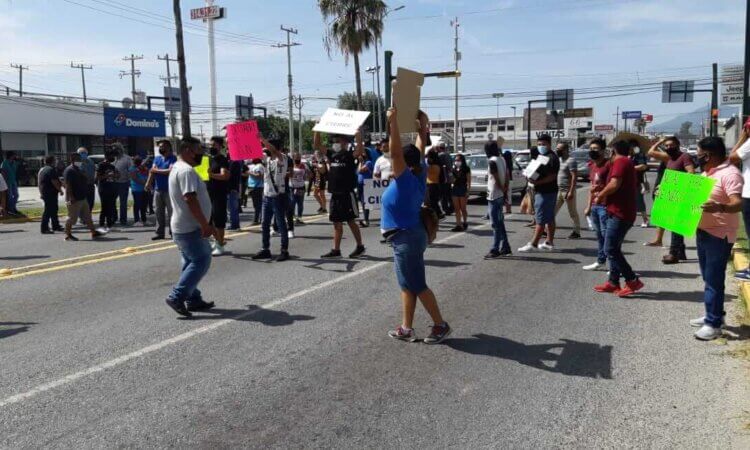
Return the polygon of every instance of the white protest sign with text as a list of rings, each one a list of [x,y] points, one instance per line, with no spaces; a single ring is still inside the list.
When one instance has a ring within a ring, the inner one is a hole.
[[[327,133],[353,136],[367,119],[371,113],[364,111],[345,110],[333,108],[328,108],[321,118],[319,122],[313,129],[313,131]]]
[[[383,193],[389,184],[391,180],[386,180],[366,179],[364,186],[364,202],[367,209],[372,210],[377,210],[381,209],[381,201]]]

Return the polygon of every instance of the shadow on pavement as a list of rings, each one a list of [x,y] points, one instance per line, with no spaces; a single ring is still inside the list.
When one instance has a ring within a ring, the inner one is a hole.
[[[471,338],[447,339],[444,344],[459,351],[475,355],[490,356],[514,361],[527,366],[546,371],[572,376],[607,379],[612,379],[611,371],[612,367],[612,347],[608,346],[565,339],[561,339],[561,343],[534,345],[528,345],[505,338],[483,334],[476,334]]]
[[[347,259],[343,258],[339,259],[323,259],[301,258],[293,256],[290,259],[294,261],[299,261],[305,263],[309,263],[303,267],[318,270],[339,273],[345,273],[352,272],[360,260]],[[329,269],[322,267],[325,265],[331,265],[334,267],[339,266],[337,267],[346,266],[341,269]]]
[[[730,341],[745,341],[750,340],[750,326],[744,325],[738,326],[725,326],[723,330],[724,332],[723,334],[726,339]]]
[[[21,233],[25,231],[26,230],[19,229],[17,230],[0,230],[0,234],[6,234],[17,233]]]
[[[256,322],[268,326],[284,326],[291,325],[296,321],[303,321],[312,320],[316,317],[305,315],[291,315],[284,311],[265,309],[255,305],[248,305],[247,310],[241,309],[225,309],[215,308],[202,312],[193,314],[192,320],[203,320],[230,319],[247,322]]]
[[[645,271],[637,271],[641,278],[668,278],[691,279],[698,278],[699,274],[682,273],[670,271],[647,270]]]
[[[553,258],[534,256],[526,256],[526,254],[514,255],[514,256],[507,258],[521,261],[538,262],[548,263],[563,264],[581,264],[581,262],[577,260],[570,258]]]
[[[448,268],[458,267],[463,266],[468,266],[472,264],[468,263],[465,263],[453,261],[441,260],[425,260],[425,266],[433,267]]]
[[[26,255],[22,256],[0,256],[0,260],[15,261],[21,261],[35,259],[43,259],[48,258],[51,256],[49,255]]]
[[[429,246],[430,248],[449,249],[455,249],[464,248],[466,247],[462,245],[452,244],[430,244]]]
[[[10,337],[28,331],[31,325],[35,325],[37,323],[11,322],[0,322],[0,339]],[[13,327],[8,329],[4,327]]]
[[[656,292],[639,292],[629,298],[633,299],[656,300],[659,301],[678,301],[703,303],[704,291],[658,291]],[[729,301],[731,295],[726,295],[726,301]],[[645,289],[649,288],[647,283]]]

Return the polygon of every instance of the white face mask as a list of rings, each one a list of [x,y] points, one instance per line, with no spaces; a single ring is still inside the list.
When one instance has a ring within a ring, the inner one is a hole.
[[[340,152],[343,148],[342,144],[340,143],[334,143],[332,146],[333,151],[336,152]]]
[[[82,166],[82,162],[74,162],[75,167],[80,168]]]

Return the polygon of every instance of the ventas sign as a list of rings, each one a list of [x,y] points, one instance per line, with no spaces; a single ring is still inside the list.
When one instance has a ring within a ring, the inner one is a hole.
[[[166,135],[165,120],[164,112],[158,111],[117,108],[104,108],[104,124],[105,136],[112,137],[161,137]]]

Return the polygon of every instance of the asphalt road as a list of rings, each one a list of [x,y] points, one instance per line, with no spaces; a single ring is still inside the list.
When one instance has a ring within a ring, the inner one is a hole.
[[[150,244],[148,230],[127,227],[101,243],[64,243],[61,235],[39,236],[36,224],[0,225],[0,267],[39,265],[53,270],[19,269],[20,277],[0,279],[0,447],[100,448],[104,447],[293,448],[623,448],[749,448],[747,363],[726,354],[740,343],[730,338],[727,346],[695,341],[687,321],[702,314],[702,288],[695,260],[672,267],[659,264],[662,251],[641,246],[654,230],[633,229],[625,249],[647,286],[640,296],[627,300],[593,292],[590,287],[606,278],[604,272],[583,272],[581,266],[593,260],[596,244],[590,231],[580,240],[557,239],[558,251],[484,262],[491,236],[480,205],[471,205],[472,228],[468,233],[450,234],[448,222],[427,254],[428,279],[455,333],[441,346],[391,341],[385,333],[400,321],[400,306],[388,248],[379,244],[377,228],[365,230],[368,257],[358,260],[321,261],[318,257],[330,248],[331,227],[324,219],[299,228],[290,248],[294,259],[282,264],[250,261],[249,256],[259,248],[260,236],[253,232],[234,237],[227,248],[232,253],[215,259],[201,289],[219,308],[189,320],[178,320],[163,302],[178,274],[178,253],[166,242],[150,252],[120,253],[120,249]],[[527,218],[516,215],[508,220],[513,251],[528,241]],[[429,318],[418,308],[416,326],[422,337],[428,332]],[[566,210],[560,212],[561,236],[568,236]],[[348,232],[342,250],[349,252],[355,246]],[[85,254],[118,250],[95,258]]]

